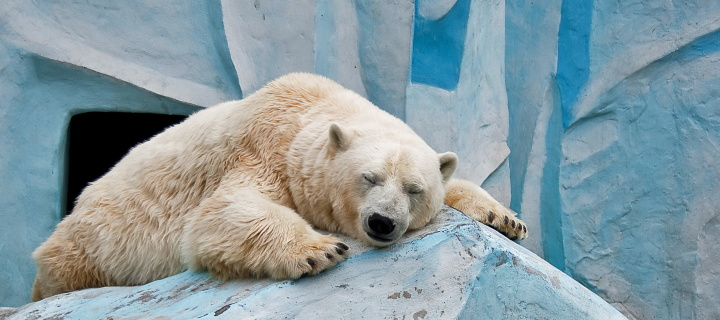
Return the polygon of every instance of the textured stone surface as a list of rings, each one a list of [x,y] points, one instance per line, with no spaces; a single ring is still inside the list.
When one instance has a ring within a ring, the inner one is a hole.
[[[364,319],[458,319],[484,318],[501,319],[625,319],[620,313],[593,293],[524,248],[508,240],[496,232],[471,220],[458,211],[446,209],[436,221],[423,231],[411,234],[399,243],[385,249],[366,248],[352,239],[346,239],[351,248],[349,259],[319,275],[295,281],[245,280],[222,283],[211,278],[206,274],[187,272],[139,287],[110,287],[85,290],[53,297],[21,307],[9,315],[7,319],[48,318],[69,319],[108,318],[127,318],[161,316],[172,318],[267,319]]]
[[[508,144],[512,151],[509,156],[512,201],[511,208],[522,213],[523,220],[529,225],[529,237],[522,242],[524,246],[562,270],[565,266],[561,227],[561,215],[559,198],[558,169],[560,158],[560,142],[562,131],[560,101],[555,76],[557,65],[557,37],[560,20],[560,0],[540,1],[508,1],[506,8],[506,49],[505,72],[508,100],[509,127]]]
[[[652,1],[625,3],[595,1],[581,6],[563,7],[563,19],[576,19],[560,25],[560,43],[573,44],[573,58],[559,59],[558,74],[575,85],[560,84],[566,130],[562,140],[562,159],[560,169],[560,188],[566,270],[629,316],[644,319],[720,319],[720,271],[716,260],[720,255],[720,198],[716,197],[719,189],[720,163],[717,157],[720,146],[720,102],[718,98],[719,82],[720,38],[720,3],[708,1]]]
[[[714,196],[720,171],[716,157],[720,133],[718,125],[718,15],[720,5],[706,1],[632,1],[619,3],[605,1],[545,2],[519,1],[506,8],[506,80],[510,113],[510,129],[512,208],[522,212],[527,223],[534,220],[534,211],[539,212],[541,235],[524,244],[599,294],[628,316],[640,319],[713,319],[719,317],[720,273],[714,258],[720,256],[720,248],[713,239],[720,239],[718,216],[720,201]]]

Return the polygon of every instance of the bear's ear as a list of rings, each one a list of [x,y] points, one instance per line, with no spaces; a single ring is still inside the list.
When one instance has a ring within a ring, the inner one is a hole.
[[[331,123],[329,131],[329,138],[330,146],[331,150],[336,152],[341,151],[347,150],[351,141],[353,136],[352,132],[342,127],[336,123]]]
[[[439,154],[440,166],[440,171],[443,177],[443,182],[447,182],[451,177],[455,171],[457,167],[458,162],[458,158],[456,154],[452,152],[448,152]]]

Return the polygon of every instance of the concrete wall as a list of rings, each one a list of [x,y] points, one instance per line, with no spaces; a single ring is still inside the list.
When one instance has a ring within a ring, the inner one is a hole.
[[[311,0],[273,1],[211,1],[187,4],[158,1],[128,1],[110,6],[103,2],[58,1],[48,4],[9,0],[0,10],[0,218],[0,304],[14,306],[26,302],[34,268],[28,254],[48,235],[60,217],[63,196],[65,135],[69,116],[84,111],[128,111],[185,114],[220,101],[240,98],[281,74],[294,71],[310,71],[329,76],[411,124],[437,151],[454,150],[463,158],[459,174],[480,184],[526,219],[532,235],[522,244],[575,278],[632,318],[720,318],[719,247],[720,229],[718,189],[720,130],[718,96],[720,4],[713,1],[501,1],[485,0],[349,1]]]

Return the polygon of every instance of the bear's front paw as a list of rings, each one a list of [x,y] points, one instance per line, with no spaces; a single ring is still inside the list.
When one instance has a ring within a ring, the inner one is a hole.
[[[301,274],[300,277],[303,277],[316,274],[328,268],[345,259],[345,254],[349,247],[342,242],[338,242],[334,245],[336,247],[323,250],[316,250],[314,253],[315,256],[306,258],[307,264],[311,269]]]
[[[314,235],[307,235],[299,238],[289,243],[287,250],[284,250],[284,255],[277,257],[277,261],[274,261],[267,272],[270,277],[276,279],[294,279],[317,274],[329,268],[346,259],[346,253],[350,248],[334,236],[318,234]]]
[[[489,211],[482,213],[477,213],[471,216],[478,221],[483,223],[493,228],[512,240],[521,240],[527,238],[527,228],[524,222],[517,218],[512,211],[503,207],[497,208],[493,211]]]
[[[527,238],[527,228],[524,222],[519,219],[515,216],[514,212],[500,205],[488,207],[482,206],[463,206],[460,208],[456,208],[475,220],[487,225],[501,233],[512,240],[521,240]]]
[[[461,211],[466,215],[496,230],[512,240],[521,240],[527,238],[527,228],[524,222],[516,217],[514,212],[499,204],[495,205],[489,205],[486,203],[474,203],[471,201],[463,201],[456,204],[455,208]]]
[[[461,211],[470,217],[497,230],[512,240],[521,240],[527,237],[527,228],[521,220],[517,218],[515,213],[501,204],[480,187],[467,180],[453,179],[447,183],[446,190],[445,203],[454,208]]]

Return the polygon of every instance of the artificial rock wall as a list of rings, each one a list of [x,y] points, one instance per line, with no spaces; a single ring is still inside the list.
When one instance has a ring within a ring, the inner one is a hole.
[[[718,99],[718,14],[720,6],[712,1],[650,1],[625,2],[585,1],[513,2],[506,7],[506,79],[510,125],[512,207],[524,213],[538,211],[542,232],[539,245],[531,243],[549,261],[597,292],[632,319],[707,319],[719,317],[720,285],[716,260],[720,255],[720,248],[714,240],[720,238],[720,200],[716,197],[720,164],[713,156],[718,153],[720,121]]]
[[[409,124],[439,151],[454,150],[463,158],[458,174],[482,184],[495,196],[521,214],[532,234],[522,244],[590,288],[631,318],[720,318],[720,266],[715,262],[720,255],[720,227],[718,191],[720,130],[718,97],[720,5],[714,1],[508,1],[478,0],[356,1],[304,0],[282,1],[212,1],[185,4],[160,1],[128,1],[112,5],[102,2],[57,1],[51,4],[9,0],[0,9],[0,226],[0,305],[16,306],[26,302],[35,267],[28,255],[51,232],[63,210],[65,137],[71,115],[88,111],[126,111],[182,114],[226,100],[241,98],[277,76],[297,70],[321,73],[360,93]]]

